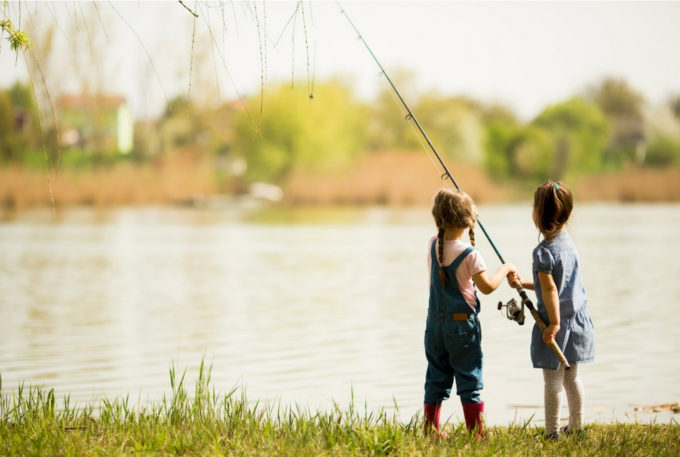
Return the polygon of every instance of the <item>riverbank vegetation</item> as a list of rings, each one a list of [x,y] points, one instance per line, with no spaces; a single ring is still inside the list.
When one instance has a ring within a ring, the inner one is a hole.
[[[59,206],[83,204],[102,206],[136,204],[181,203],[216,194],[235,196],[249,193],[253,184],[262,182],[282,187],[284,204],[426,205],[440,182],[441,168],[388,89],[371,102],[359,101],[352,92],[350,83],[335,79],[318,82],[312,99],[303,84],[270,84],[260,94],[221,105],[199,104],[182,96],[169,101],[165,111],[158,119],[135,122],[129,148],[122,150],[114,135],[112,108],[118,110],[117,119],[121,120],[122,100],[110,97],[57,98],[52,106],[43,99],[36,104],[32,87],[18,83],[0,93],[0,203],[7,209],[53,204]],[[547,107],[529,122],[520,120],[509,107],[491,105],[466,97],[427,92],[414,95],[412,110],[461,186],[480,202],[501,202],[527,198],[532,187],[547,178],[567,180],[581,200],[648,201],[680,201],[680,96],[670,98],[664,106],[650,106],[636,90],[622,80],[607,78],[569,98]],[[408,89],[410,78],[402,76],[399,84]],[[44,111],[38,123],[37,105]]]
[[[193,392],[186,389],[183,376],[178,378],[172,368],[170,374],[172,394],[159,402],[145,407],[131,404],[128,398],[103,399],[99,404],[75,408],[66,397],[62,403],[56,399],[53,389],[20,386],[16,392],[0,392],[0,455],[280,455],[470,455],[559,455],[563,456],[600,455],[652,456],[659,455],[677,455],[680,451],[680,426],[675,422],[668,424],[589,424],[582,433],[569,435],[558,441],[544,441],[541,429],[524,423],[489,428],[490,436],[482,442],[471,438],[462,423],[445,424],[445,429],[450,435],[448,439],[435,440],[422,436],[422,418],[415,416],[405,423],[384,410],[372,411],[357,407],[353,401],[346,407],[336,405],[326,412],[313,412],[297,406],[267,405],[249,401],[244,393],[235,391],[219,395],[210,384],[210,371],[201,367]]]

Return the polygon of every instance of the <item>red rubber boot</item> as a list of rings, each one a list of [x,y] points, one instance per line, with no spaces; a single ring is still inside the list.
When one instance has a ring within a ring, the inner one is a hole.
[[[430,404],[424,403],[424,432],[425,436],[431,435],[436,438],[446,438],[449,436],[440,430],[440,423],[441,403],[432,405]]]
[[[485,437],[483,418],[484,406],[484,402],[480,402],[478,403],[462,403],[463,410],[466,423],[466,427],[470,433],[475,433],[476,439],[481,439]]]

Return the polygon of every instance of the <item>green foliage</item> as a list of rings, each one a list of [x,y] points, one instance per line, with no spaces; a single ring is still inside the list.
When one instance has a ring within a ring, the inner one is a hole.
[[[644,163],[652,167],[665,167],[675,165],[680,165],[680,142],[674,139],[664,136],[659,136],[661,137],[654,138],[647,147],[645,156]]]
[[[367,148],[371,150],[414,150],[420,148],[419,134],[415,134],[406,118],[407,113],[391,87],[386,83],[382,91],[371,105],[367,118],[368,131]],[[403,93],[412,92],[412,86],[416,76],[411,72],[402,68],[396,70],[392,76],[392,80]],[[420,118],[417,112],[416,117]]]
[[[17,161],[28,148],[39,146],[40,135],[35,117],[35,106],[32,90],[26,85],[15,83],[10,89],[0,91],[0,162]]]
[[[496,178],[510,177],[521,180],[542,181],[548,177],[561,178],[568,173],[575,174],[600,170],[603,165],[602,153],[608,140],[609,125],[602,111],[593,103],[577,96],[564,102],[547,108],[532,122],[526,125],[519,124],[507,113],[502,110],[487,111],[482,115],[486,122],[485,151],[485,162],[487,170]]]
[[[260,104],[259,100],[250,100],[248,111],[242,111],[234,120],[235,137],[233,147],[236,154],[245,158],[247,162],[247,177],[252,180],[280,182],[295,170],[310,171],[345,169],[359,153],[366,132],[362,107],[352,99],[350,89],[336,82],[317,84],[314,99],[310,99],[301,84],[293,88],[287,85],[266,88],[264,92],[264,110],[257,116]]]
[[[372,150],[414,150],[420,148],[419,134],[415,134],[406,119],[406,112],[400,104],[394,100],[395,96],[391,88],[387,88],[381,92],[372,106],[368,117],[369,123],[368,142],[367,147]]]
[[[15,52],[27,49],[32,45],[26,33],[19,30],[15,28],[9,18],[6,17],[0,20],[0,29],[3,33],[7,33],[7,39],[10,44],[10,49]]]
[[[422,97],[415,108],[416,115],[420,123],[427,126],[427,135],[440,153],[445,156],[476,162],[483,162],[483,129],[474,103],[467,99],[455,97],[443,97],[432,92]],[[412,132],[411,135],[418,137],[418,132]]]
[[[525,179],[540,180],[554,173],[554,150],[549,133],[543,129],[530,125],[524,126],[493,122],[486,126],[486,163],[487,169],[494,177],[506,177],[510,176],[517,179]]]
[[[556,178],[560,178],[568,172],[589,172],[601,170],[603,163],[603,150],[609,138],[610,126],[603,112],[595,104],[580,97],[574,97],[567,101],[547,108],[531,123],[551,134],[555,168],[553,172]]]
[[[603,152],[603,160],[610,165],[618,166],[634,160],[636,152],[644,137],[644,122],[642,114],[642,106],[644,102],[643,96],[629,86],[623,79],[607,78],[590,90],[589,96],[600,108],[605,114],[611,126],[611,136]]]
[[[606,115],[611,116],[616,116],[623,115],[637,118],[641,118],[641,110],[644,99],[642,95],[629,86],[625,80],[613,78],[606,78],[589,91],[590,98],[599,106]]]

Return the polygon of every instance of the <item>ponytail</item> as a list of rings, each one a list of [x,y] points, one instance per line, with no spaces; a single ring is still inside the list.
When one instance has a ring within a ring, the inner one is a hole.
[[[534,194],[534,209],[536,226],[539,230],[546,240],[551,240],[562,228],[567,222],[573,207],[573,197],[571,192],[563,183],[551,181],[547,181],[537,188]]]

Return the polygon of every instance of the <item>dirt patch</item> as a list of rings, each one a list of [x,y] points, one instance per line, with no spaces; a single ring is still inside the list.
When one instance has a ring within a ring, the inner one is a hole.
[[[673,402],[662,404],[636,407],[634,411],[639,411],[651,413],[662,412],[667,412],[680,413],[680,402]]]

